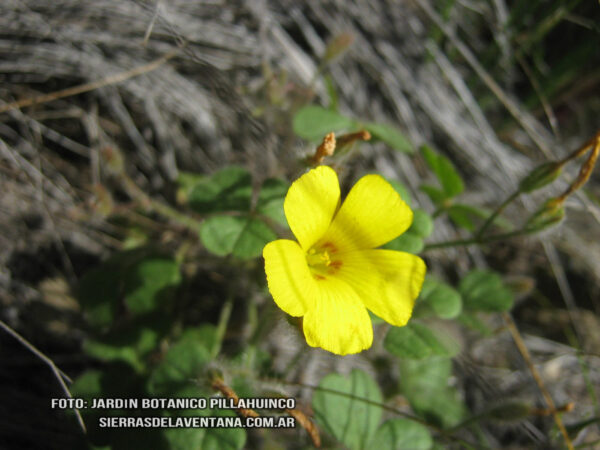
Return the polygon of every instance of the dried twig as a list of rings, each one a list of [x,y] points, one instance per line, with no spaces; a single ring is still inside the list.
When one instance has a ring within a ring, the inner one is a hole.
[[[226,385],[224,381],[219,377],[215,376],[211,381],[211,387],[216,390],[220,392],[227,398],[233,400],[233,403],[237,406],[239,398],[233,389]],[[238,408],[240,414],[245,417],[259,417],[258,413],[252,409]]]
[[[421,8],[440,29],[458,51],[465,59],[478,76],[495,95],[508,111],[522,127],[546,157],[551,157],[552,153],[543,128],[530,114],[525,111],[511,98],[506,94],[500,86],[482,65],[469,49],[443,21],[441,17],[434,11],[428,1],[420,0],[416,2]]]
[[[291,416],[295,418],[298,423],[306,430],[310,437],[312,441],[314,446],[318,448],[321,446],[321,441],[319,431],[316,425],[312,422],[308,416],[307,416],[301,411],[297,409],[286,409],[285,411]]]
[[[27,340],[1,320],[0,321],[0,327],[18,341],[25,347],[44,362],[45,364],[49,366],[59,383],[63,391],[68,398],[72,398],[71,394],[64,380],[72,384],[71,378],[55,365],[53,361],[34,346]],[[87,432],[85,424],[78,409],[74,408],[73,410],[76,416],[81,429],[85,433]]]
[[[323,139],[321,143],[317,148],[314,155],[309,159],[309,164],[315,166],[321,164],[324,158],[328,156],[332,156],[334,154],[336,147],[336,140],[334,132],[329,132]]]
[[[94,90],[110,85],[116,84],[151,71],[155,70],[178,54],[181,49],[178,48],[149,63],[124,72],[109,76],[99,80],[35,97],[23,99],[18,101],[0,105],[0,114],[17,108],[21,108],[49,102],[59,99],[76,95]]]
[[[548,409],[552,415],[557,426],[561,432],[562,435],[569,450],[573,450],[573,445],[554,402],[543,381],[537,369],[534,365],[528,350],[512,318],[508,313],[504,313],[503,317],[519,351],[523,357],[546,402]]]

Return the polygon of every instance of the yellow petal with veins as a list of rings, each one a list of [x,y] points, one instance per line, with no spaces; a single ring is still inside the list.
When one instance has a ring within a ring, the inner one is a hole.
[[[408,229],[412,222],[413,214],[408,206],[388,182],[382,177],[378,175],[366,175],[359,180],[351,190],[324,236],[318,242],[332,242],[340,252],[353,250],[374,248],[392,240]]]
[[[326,232],[339,205],[340,199],[340,191],[338,177],[334,170],[327,166],[321,166],[310,171],[302,176],[291,185],[284,202],[284,211],[290,228],[302,247],[306,252]]]
[[[340,256],[344,262],[334,276],[347,283],[356,291],[367,308],[390,324],[397,326],[404,326],[411,317],[415,301],[421,289],[425,275],[426,267],[422,259],[418,256],[403,252],[388,250],[362,250],[345,253]]]
[[[292,316],[301,316],[314,307],[316,292],[316,282],[310,271],[303,251],[296,242],[289,240],[277,240],[267,244],[263,250],[263,255],[265,262],[265,269],[269,289],[277,305],[284,311]]]
[[[357,353],[370,347],[373,339],[373,327],[367,311],[357,295],[349,285],[334,277],[326,276],[316,282],[318,292],[314,307],[308,310],[303,320],[304,333],[308,344],[313,347],[320,347],[335,354],[342,355]]]

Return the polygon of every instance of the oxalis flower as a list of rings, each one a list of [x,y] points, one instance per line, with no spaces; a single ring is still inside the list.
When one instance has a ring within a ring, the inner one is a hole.
[[[405,325],[411,316],[415,300],[420,292],[427,268],[422,259],[409,253],[376,248],[402,234],[412,223],[413,213],[388,182],[378,175],[366,175],[356,183],[340,208],[340,189],[337,174],[328,166],[319,166],[302,176],[291,185],[284,202],[284,211],[289,225],[298,242],[283,239],[270,242],[263,250],[268,287],[277,305],[290,316],[303,316],[303,330],[308,344],[341,355],[357,353],[372,346],[373,328],[367,309],[396,327]]]

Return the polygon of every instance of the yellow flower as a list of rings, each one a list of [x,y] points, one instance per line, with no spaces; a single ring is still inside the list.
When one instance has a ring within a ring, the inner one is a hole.
[[[288,223],[298,242],[283,239],[270,242],[263,250],[268,287],[277,305],[290,316],[303,316],[303,329],[308,344],[341,355],[357,353],[372,346],[373,329],[367,309],[394,326],[403,326],[408,322],[424,279],[426,268],[422,259],[412,254],[391,250],[375,249],[403,233],[412,223],[413,213],[392,187],[380,175],[366,175],[356,183],[340,208],[340,190],[337,174],[329,166],[319,166],[302,176],[292,184],[285,198],[284,209]]]

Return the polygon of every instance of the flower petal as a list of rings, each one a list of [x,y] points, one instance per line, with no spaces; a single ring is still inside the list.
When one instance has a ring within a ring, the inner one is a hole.
[[[313,308],[314,300],[316,293],[316,282],[311,273],[307,264],[304,252],[295,241],[287,240],[276,240],[266,245],[263,250],[263,256],[265,260],[265,269],[269,289],[277,305],[284,311],[292,316],[303,316],[308,310]]]
[[[326,233],[320,241],[322,243],[330,242],[337,247],[339,251],[346,251],[358,249],[367,249],[377,247],[397,237],[409,228],[414,215],[408,206],[388,182],[382,177],[378,175],[365,175],[354,186],[343,203]]]
[[[342,254],[343,262],[335,276],[348,284],[356,291],[367,308],[390,324],[397,326],[404,326],[411,317],[415,301],[419,294],[424,280],[426,269],[425,263],[420,257],[408,253],[390,250],[363,250],[350,252]]]
[[[293,183],[288,191],[284,203],[284,211],[290,228],[302,247],[306,252],[326,232],[339,205],[340,199],[340,191],[338,177],[334,170],[327,166],[320,166],[305,174]]]
[[[317,281],[318,295],[315,302],[314,308],[308,310],[303,321],[304,333],[308,344],[313,347],[319,347],[336,354],[343,355],[357,353],[372,346],[373,330],[371,321],[367,311],[356,294],[349,285],[340,280],[333,277],[327,277]]]

